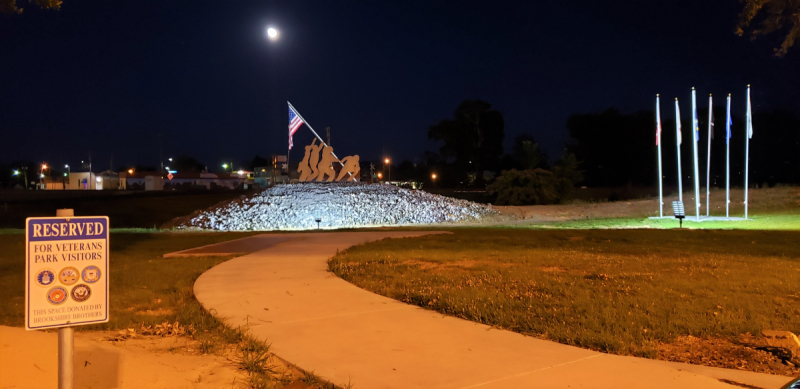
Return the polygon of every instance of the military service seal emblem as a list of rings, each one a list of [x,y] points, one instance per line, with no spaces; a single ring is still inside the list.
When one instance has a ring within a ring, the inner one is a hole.
[[[71,294],[73,300],[77,302],[81,302],[85,301],[90,298],[91,294],[91,290],[88,285],[83,284],[79,284],[72,289]]]
[[[59,305],[67,301],[67,290],[63,287],[59,286],[55,286],[48,291],[46,296],[49,303],[55,305]]]
[[[71,285],[76,283],[80,279],[80,274],[76,268],[72,267],[67,267],[62,269],[59,273],[59,277],[58,277],[62,284],[67,285]]]
[[[82,274],[82,278],[84,282],[90,283],[94,283],[98,281],[101,277],[101,273],[100,269],[96,266],[91,265],[83,269]]]
[[[54,283],[56,279],[55,272],[49,269],[42,269],[36,274],[35,279],[36,283],[40,286],[45,287],[49,286]]]

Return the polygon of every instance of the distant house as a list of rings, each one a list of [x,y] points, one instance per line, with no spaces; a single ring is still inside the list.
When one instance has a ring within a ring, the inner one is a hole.
[[[100,173],[88,172],[70,172],[68,176],[52,177],[47,177],[42,179],[41,188],[48,190],[113,190],[120,189],[119,177],[117,173],[109,170]]]
[[[186,172],[180,172],[172,173],[171,180],[168,173],[150,172],[129,172],[119,172],[120,188],[126,190],[181,190],[227,188],[230,189],[237,189],[241,188],[246,189],[254,184],[253,173],[242,171],[230,173]]]

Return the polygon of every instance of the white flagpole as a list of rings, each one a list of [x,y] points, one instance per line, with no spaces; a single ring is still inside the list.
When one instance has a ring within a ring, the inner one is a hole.
[[[709,108],[708,131],[708,140],[707,163],[707,184],[706,188],[707,190],[706,205],[707,217],[710,216],[710,173],[711,159],[710,155],[711,151],[711,142],[713,127],[712,121],[713,115],[713,110],[712,97],[710,93],[709,98]]]
[[[291,103],[287,101],[287,102],[289,106],[293,111],[295,113],[320,141],[324,146],[329,146],[324,141],[316,132],[310,125],[299,113],[292,105]],[[336,155],[335,153],[330,153],[339,161],[340,165],[344,166],[343,164]],[[350,172],[347,173],[352,177],[354,175]],[[287,166],[288,164],[288,157],[287,159]],[[356,180],[358,180],[357,177]]]
[[[730,139],[729,132],[732,124],[730,118],[731,95],[729,94],[727,99],[726,122],[726,131],[725,135],[726,139],[726,218],[729,218],[730,190],[730,156],[729,147]]]
[[[676,135],[677,155],[678,181],[679,201],[683,203],[682,196],[682,181],[681,162],[681,158],[680,147],[682,142],[680,118],[680,114],[678,100],[676,96],[675,100],[676,118]]]
[[[747,110],[746,117],[746,140],[745,173],[744,200],[744,216],[746,220],[748,217],[748,194],[749,155],[749,140],[752,136],[752,117],[750,95],[750,86],[748,83],[747,90]]]
[[[697,119],[696,98],[696,91],[693,86],[692,91],[692,136],[693,154],[694,176],[695,198],[696,216],[696,220],[699,221],[700,208],[699,187],[699,177],[698,156],[699,128],[699,124]]]
[[[663,217],[663,205],[662,172],[661,142],[661,130],[660,107],[660,99],[657,93],[656,100],[656,108],[657,130],[657,137],[656,141],[658,153],[658,167],[659,201],[659,217]]]

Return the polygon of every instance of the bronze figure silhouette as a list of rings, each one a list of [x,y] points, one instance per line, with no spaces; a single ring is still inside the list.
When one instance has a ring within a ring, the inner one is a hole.
[[[342,159],[341,162],[343,166],[336,180],[337,181],[341,181],[347,174],[347,179],[344,181],[355,181],[360,171],[359,158],[358,154],[353,156],[347,156]]]

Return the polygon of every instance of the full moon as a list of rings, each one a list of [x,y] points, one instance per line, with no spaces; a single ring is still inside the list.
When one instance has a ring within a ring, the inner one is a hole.
[[[271,27],[267,29],[267,35],[270,40],[275,40],[277,39],[279,34],[277,29]]]

